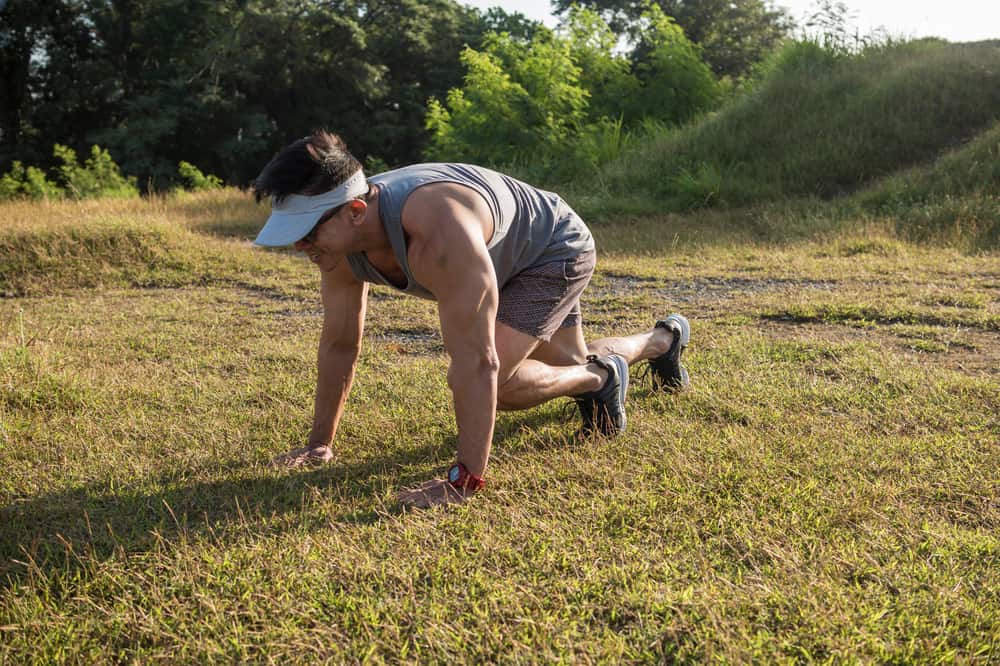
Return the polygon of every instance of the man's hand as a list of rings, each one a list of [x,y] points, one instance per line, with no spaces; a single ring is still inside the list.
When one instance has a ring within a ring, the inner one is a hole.
[[[320,465],[328,462],[333,459],[333,454],[329,447],[324,445],[312,447],[308,446],[292,450],[273,459],[270,463],[272,467],[283,468],[294,468]]]
[[[472,491],[466,490],[459,490],[446,480],[442,479],[432,479],[417,487],[399,492],[396,497],[400,504],[407,508],[416,508],[423,509],[442,504],[457,504],[464,503],[472,495]]]

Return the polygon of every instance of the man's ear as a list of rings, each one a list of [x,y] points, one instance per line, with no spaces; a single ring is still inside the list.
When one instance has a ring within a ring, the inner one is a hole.
[[[364,221],[367,208],[367,203],[364,201],[359,199],[355,199],[348,203],[348,207],[351,215],[351,223],[357,225]]]

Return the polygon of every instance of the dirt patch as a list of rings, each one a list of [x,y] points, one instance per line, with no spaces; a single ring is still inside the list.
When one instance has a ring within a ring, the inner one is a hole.
[[[435,331],[411,329],[396,329],[381,331],[370,335],[369,339],[378,344],[383,346],[389,351],[401,354],[412,355],[431,355],[444,353],[445,349],[442,338],[439,333]]]
[[[946,368],[974,376],[984,376],[1000,378],[1000,332],[978,329],[963,329],[959,332],[942,328],[933,336],[916,335],[888,330],[882,327],[854,327],[846,324],[769,320],[760,330],[770,337],[784,341],[810,342],[818,339],[839,344],[866,344],[886,348],[904,356],[914,364],[932,363],[937,367]]]
[[[839,284],[832,280],[818,280],[791,278],[699,278],[675,281],[618,274],[604,274],[598,282],[589,288],[593,296],[623,296],[639,292],[651,292],[666,300],[686,303],[719,300],[762,292],[814,290],[833,291]]]

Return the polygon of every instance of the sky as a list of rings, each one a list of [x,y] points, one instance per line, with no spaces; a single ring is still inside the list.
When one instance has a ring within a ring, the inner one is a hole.
[[[1000,38],[1000,0],[843,0],[853,15],[853,22],[863,34],[883,26],[893,37],[916,37],[935,36],[958,42]],[[481,8],[499,6],[508,11],[516,11],[554,27],[557,22],[550,14],[550,4],[545,0],[460,0],[467,4]],[[814,5],[814,0],[775,0],[772,4],[786,7],[794,18],[801,24]]]

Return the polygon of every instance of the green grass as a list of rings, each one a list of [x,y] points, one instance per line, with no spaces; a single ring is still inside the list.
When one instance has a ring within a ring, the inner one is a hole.
[[[1000,651],[1000,256],[908,241],[888,213],[847,217],[814,201],[743,210],[607,220],[594,226],[602,257],[584,301],[586,331],[592,336],[635,330],[668,311],[687,312],[694,326],[689,361],[695,390],[672,398],[652,393],[634,369],[627,434],[614,441],[573,444],[559,403],[499,417],[488,489],[465,506],[401,513],[392,493],[443,472],[454,456],[455,429],[434,305],[376,288],[370,305],[365,348],[332,466],[292,474],[267,468],[269,458],[302,442],[309,429],[320,306],[314,269],[298,255],[252,249],[248,241],[266,214],[234,190],[176,199],[0,206],[3,279],[0,320],[0,662],[408,661],[523,662],[784,661],[996,662]]]

